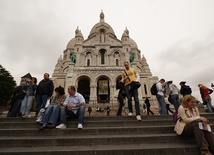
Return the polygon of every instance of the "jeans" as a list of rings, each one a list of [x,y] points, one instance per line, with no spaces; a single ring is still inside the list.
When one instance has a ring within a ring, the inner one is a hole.
[[[50,123],[56,126],[57,122],[58,122],[60,110],[60,106],[58,105],[50,105],[45,111],[45,113],[43,117],[41,123],[44,125],[48,125],[46,124]]]
[[[74,118],[78,118],[78,124],[83,124],[83,121],[85,112],[85,108],[84,106],[80,106],[79,109],[78,109],[76,114],[71,110],[66,107],[67,108],[62,107],[60,111],[60,119],[61,123],[65,124],[65,125],[67,124],[66,115],[69,117]]]
[[[44,108],[46,104],[48,97],[48,95],[37,95],[37,99],[36,110],[36,116],[37,116],[41,108]]]
[[[211,98],[206,98],[205,101],[207,102],[206,106],[209,112],[213,112],[214,108],[212,105],[211,100]]]
[[[180,103],[179,104],[179,99],[178,94],[172,94],[171,97],[172,102],[174,106],[175,110],[178,110]]]
[[[132,89],[130,93],[130,88],[129,87],[131,86],[127,85],[125,87],[127,99],[128,99],[128,104],[129,112],[133,113],[132,104],[132,97],[134,97],[135,105],[136,115],[140,115],[140,108],[139,104],[138,91],[137,89]]]
[[[20,113],[21,111],[22,115],[29,115],[30,114],[30,110],[33,102],[33,99],[36,97],[32,96],[25,95],[24,99],[23,99],[21,104],[21,108]]]
[[[166,109],[166,104],[164,98],[164,96],[162,96],[158,94],[157,93],[156,97],[158,101],[159,110],[159,114],[162,115],[166,115],[167,114]]]

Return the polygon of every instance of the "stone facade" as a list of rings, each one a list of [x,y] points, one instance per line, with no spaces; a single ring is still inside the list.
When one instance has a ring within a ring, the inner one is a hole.
[[[100,21],[94,25],[87,39],[84,38],[81,32],[77,26],[75,33],[75,37],[71,39],[68,43],[66,48],[63,53],[63,56],[60,56],[55,67],[52,77],[55,87],[60,85],[67,89],[68,85],[74,85],[79,93],[83,94],[87,102],[114,103],[118,100],[112,96],[116,89],[116,82],[119,78],[121,74],[124,69],[123,62],[127,61],[131,62],[131,67],[136,68],[140,76],[140,81],[142,85],[138,90],[139,94],[139,99],[142,100],[142,97],[151,97],[150,90],[151,85],[159,79],[155,76],[152,76],[148,65],[145,57],[143,55],[141,58],[141,52],[138,48],[134,40],[129,37],[129,32],[127,27],[122,35],[121,40],[117,38],[112,28],[109,24],[105,22],[104,18],[104,14],[102,11],[100,14]]]

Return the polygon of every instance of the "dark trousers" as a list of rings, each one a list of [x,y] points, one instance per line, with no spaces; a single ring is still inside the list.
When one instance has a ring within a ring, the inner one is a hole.
[[[196,139],[197,143],[201,150],[201,151],[204,150],[209,150],[209,146],[211,150],[210,150],[211,152],[214,151],[214,137],[212,133],[213,132],[210,132],[199,129],[198,121],[194,121],[190,123],[185,125],[185,127],[182,133],[183,136],[193,136],[193,134]]]
[[[12,102],[11,107],[7,115],[7,117],[17,117],[20,112],[21,105],[22,99],[16,99]]]
[[[175,113],[170,109],[170,105],[168,104],[166,104],[166,108],[167,114],[168,116],[169,112],[173,114]]]
[[[117,113],[117,116],[120,116],[122,113],[122,109],[124,105],[124,97],[121,92],[120,94],[119,92],[118,97],[119,105]]]
[[[130,92],[130,87],[131,86],[127,85],[125,87],[127,99],[128,99],[128,104],[129,112],[133,113],[132,104],[132,97],[134,97],[135,105],[136,115],[140,115],[140,108],[139,104],[138,91],[137,89],[132,89]]]
[[[147,114],[148,116],[150,112],[153,116],[155,114],[150,110],[150,106],[147,106]]]

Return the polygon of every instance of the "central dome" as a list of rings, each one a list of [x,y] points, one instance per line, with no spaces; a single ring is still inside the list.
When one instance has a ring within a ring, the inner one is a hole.
[[[100,14],[100,22],[94,25],[90,32],[89,36],[87,37],[90,38],[95,34],[102,33],[102,32],[110,34],[116,38],[117,38],[114,32],[114,31],[110,25],[104,21],[104,14],[102,11]]]

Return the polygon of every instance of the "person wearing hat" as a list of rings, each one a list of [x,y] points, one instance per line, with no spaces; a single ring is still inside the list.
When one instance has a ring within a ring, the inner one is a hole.
[[[184,98],[185,95],[191,95],[192,91],[190,87],[191,86],[185,85],[186,82],[185,81],[181,81],[180,84],[181,88],[180,89],[180,94],[182,94]]]

